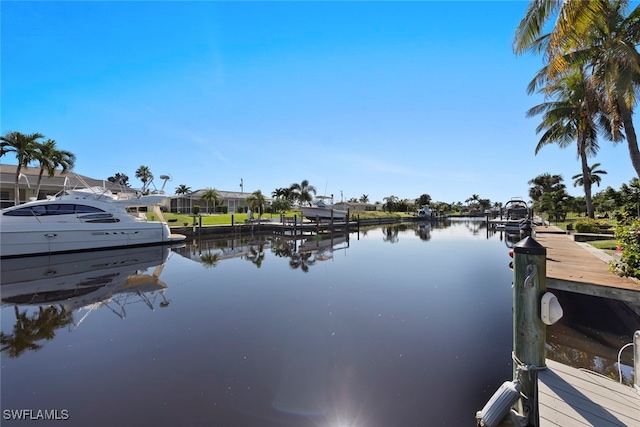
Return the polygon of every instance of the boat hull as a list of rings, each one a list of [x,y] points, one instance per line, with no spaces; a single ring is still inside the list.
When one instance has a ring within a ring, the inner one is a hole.
[[[334,220],[345,220],[349,212],[345,211],[327,208],[313,207],[301,207],[302,216],[310,220],[316,220],[325,221],[333,219]]]
[[[167,225],[159,222],[153,223],[134,222],[130,223],[111,224],[107,227],[100,224],[86,224],[80,229],[74,224],[57,224],[54,232],[49,224],[30,224],[17,227],[13,227],[9,230],[3,229],[0,233],[0,258],[60,253],[65,253],[114,248],[163,244],[184,240],[185,236],[179,235],[172,235]]]

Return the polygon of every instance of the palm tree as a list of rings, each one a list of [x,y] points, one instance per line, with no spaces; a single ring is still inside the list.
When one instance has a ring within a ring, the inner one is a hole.
[[[582,68],[575,68],[572,73],[564,76],[547,85],[545,90],[549,96],[553,96],[556,100],[544,102],[530,109],[527,113],[527,118],[542,114],[542,120],[536,129],[537,133],[544,132],[535,149],[536,155],[542,147],[552,144],[557,144],[562,148],[564,148],[577,141],[577,154],[582,164],[582,173],[586,183],[584,190],[588,216],[593,219],[594,213],[591,197],[591,183],[588,178],[589,170],[586,157],[595,155],[599,147],[597,142],[598,128],[611,140],[607,119],[601,114],[599,109],[596,90],[589,83]],[[596,122],[600,120],[600,125]]]
[[[369,203],[369,198],[367,194],[363,194],[359,199],[359,202],[362,203]]]
[[[638,147],[637,137],[632,119],[635,102],[635,94],[640,77],[640,64],[636,47],[640,41],[640,8],[636,7],[631,13],[627,14],[629,1],[571,1],[544,0],[531,2],[524,18],[518,27],[514,44],[515,52],[520,54],[528,50],[536,52],[544,51],[548,64],[535,79],[535,85],[553,84],[555,80],[561,78],[576,65],[580,67],[585,66],[590,70],[589,78],[602,100],[601,107],[609,119],[614,142],[623,138],[621,128],[627,141],[631,162],[639,178],[640,176],[640,151]],[[541,36],[544,24],[558,12],[556,22],[550,34]]]
[[[202,199],[206,201],[207,205],[206,204],[207,213],[209,213],[209,202],[212,202],[214,206],[214,213],[215,211],[215,206],[220,203],[221,197],[218,191],[214,188],[212,188],[208,187],[203,190],[202,195]]]
[[[635,95],[640,79],[640,64],[636,47],[640,42],[640,8],[636,7],[633,13],[626,15],[628,1],[603,1],[601,9],[589,31],[586,47],[578,50],[574,55],[578,58],[588,58],[587,65],[592,68],[592,78],[600,88],[600,92],[603,99],[603,108],[611,122],[610,126],[614,133],[615,141],[622,139],[622,134],[618,131],[622,127],[626,138],[631,161],[636,173],[640,178],[640,153],[635,129],[632,118],[633,114],[633,108],[636,103]]]
[[[399,199],[396,195],[391,195],[384,198],[382,199],[386,202],[385,205],[387,208],[388,213],[389,212],[394,212],[396,211],[396,207],[398,203]]]
[[[531,0],[524,17],[517,27],[514,42],[514,52],[519,55],[527,51],[531,51],[537,53],[544,52],[545,57],[549,59],[558,56],[558,51],[564,46],[571,35],[584,32],[589,23],[598,15],[601,6],[593,2],[548,0]],[[542,36],[542,32],[549,20],[557,16],[556,22],[550,34]]]
[[[175,194],[178,195],[185,195],[191,192],[191,187],[188,186],[184,184],[180,184],[179,186],[175,188]],[[184,198],[180,198],[180,200],[182,209],[183,211],[185,207],[184,204]],[[138,171],[140,171],[140,168],[136,173],[136,177],[140,178],[138,175]]]
[[[564,188],[561,189],[544,193],[540,198],[538,202],[538,210],[542,212],[549,212],[549,219],[552,213],[555,217],[556,222],[563,220],[566,215],[567,210],[567,206],[569,203],[569,197]]]
[[[307,203],[311,206],[313,198],[311,194],[316,195],[317,191],[315,187],[309,184],[309,181],[305,179],[299,184],[295,183],[290,186],[294,199],[298,201],[300,205]]]
[[[144,193],[148,191],[147,185],[152,181],[154,177],[150,170],[148,166],[141,165],[135,172],[135,177],[141,180],[143,184],[142,191]]]
[[[425,193],[425,194],[420,195],[420,196],[417,201],[417,205],[421,206],[430,205],[432,199],[430,195]]]
[[[107,181],[114,183],[120,184],[128,188],[129,184],[128,182],[129,178],[126,174],[122,173],[116,173],[116,174],[112,176],[107,178]]]
[[[23,134],[19,132],[9,132],[0,138],[0,157],[10,152],[14,152],[17,160],[17,166],[15,176],[15,187],[14,204],[17,205],[20,203],[19,192],[19,180],[22,167],[26,168],[35,158],[40,143],[38,140],[44,137],[43,135],[38,133],[28,134]]]
[[[529,189],[529,197],[535,202],[539,200],[544,193],[561,190],[566,188],[563,182],[563,177],[560,175],[552,175],[548,173],[539,175],[529,181],[527,183],[534,186]]]
[[[191,193],[191,187],[188,186],[184,184],[180,184],[179,186],[175,188],[175,194],[177,195],[188,194],[190,191]]]
[[[35,195],[39,195],[43,175],[46,169],[49,178],[51,178],[55,175],[55,171],[58,167],[62,167],[62,174],[73,168],[75,161],[75,155],[69,151],[57,149],[55,140],[49,139],[40,145],[39,145],[34,156],[34,159],[39,162],[40,170]]]
[[[246,198],[246,200],[249,204],[249,206],[254,212],[258,212],[258,216],[259,220],[264,211],[266,203],[266,197],[262,194],[261,190],[255,190],[251,195]]]
[[[602,177],[599,175],[607,174],[605,170],[596,169],[602,165],[599,163],[595,163],[588,168],[587,180],[592,184],[600,185]],[[571,177],[574,179],[574,187],[583,186],[584,182],[584,175],[583,173],[577,174]]]
[[[283,198],[293,202],[294,198],[294,193],[291,187],[287,188],[278,188],[272,192],[272,196],[275,198]]]
[[[480,196],[476,194],[474,194],[469,198],[464,201],[468,204],[469,208],[474,208],[478,205],[480,200]]]

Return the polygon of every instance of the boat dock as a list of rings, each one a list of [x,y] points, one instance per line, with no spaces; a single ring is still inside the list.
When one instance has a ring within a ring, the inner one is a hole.
[[[584,427],[588,426],[607,427],[640,426],[640,394],[630,387],[599,375],[574,368],[546,359],[547,369],[538,373],[538,390],[540,427]]]
[[[528,421],[535,427],[613,427],[640,426],[640,330],[634,334],[634,388],[596,373],[564,365],[545,357],[546,327],[541,318],[541,297],[547,289],[555,289],[624,301],[635,304],[640,304],[640,283],[634,279],[620,277],[610,271],[608,261],[612,258],[603,252],[583,243],[575,242],[572,237],[556,227],[535,227],[535,239],[527,238],[518,243],[514,248],[514,379],[517,372],[524,372],[523,377],[518,376],[525,399],[516,398],[516,407],[521,416],[528,413]],[[489,416],[504,410],[507,399],[511,399],[503,389],[499,389],[479,414]],[[497,426],[502,427],[520,426],[520,422],[506,415]],[[547,299],[549,306],[543,313],[550,317],[552,303]],[[548,325],[556,322],[547,317]],[[538,276],[535,272],[545,272]]]
[[[621,277],[609,270],[608,261],[613,258],[585,243],[575,242],[571,236],[561,231],[556,227],[543,227],[537,226],[535,230],[535,238],[547,251],[546,267],[547,277],[546,286],[549,288],[636,303],[640,303],[640,282],[634,279]]]
[[[640,393],[630,387],[593,373],[566,366],[560,363],[547,359],[546,364],[549,369],[538,372],[538,390],[540,426],[561,426],[565,427],[584,426],[640,426]],[[637,280],[621,277],[610,271],[608,262],[613,258],[585,243],[575,242],[571,236],[555,227],[536,227],[536,240],[547,249],[546,262],[547,289],[556,289],[636,303],[640,303],[640,284]]]

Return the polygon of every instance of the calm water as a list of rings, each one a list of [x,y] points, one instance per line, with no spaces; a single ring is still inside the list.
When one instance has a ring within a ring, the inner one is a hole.
[[[64,426],[311,426],[316,427],[475,426],[474,417],[503,381],[511,378],[512,273],[508,268],[507,246],[512,245],[498,234],[489,236],[482,223],[461,220],[442,224],[406,224],[376,228],[328,240],[293,241],[272,237],[237,236],[233,239],[195,241],[180,249],[154,248],[2,261],[2,410],[57,410],[69,417]],[[548,348],[558,358],[571,357],[576,346],[562,337],[580,328],[569,322],[553,330]],[[607,348],[615,352],[627,333],[615,330]],[[43,425],[43,421],[7,421],[3,411],[2,425]],[[587,355],[586,359],[607,361],[607,354]]]

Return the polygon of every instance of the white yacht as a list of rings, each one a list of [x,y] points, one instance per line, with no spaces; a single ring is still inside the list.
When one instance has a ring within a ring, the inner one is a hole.
[[[145,196],[133,194],[114,194],[105,188],[94,187],[77,190],[67,190],[61,196],[28,202],[24,204],[0,210],[0,258],[80,251],[169,243],[184,240],[184,235],[172,234],[166,222],[162,221],[145,221],[128,213],[127,209],[131,207],[153,206],[160,218],[162,217],[157,203],[168,196],[161,194]]]
[[[432,211],[428,205],[423,205],[417,212],[417,216],[420,218],[431,218],[432,214]]]

